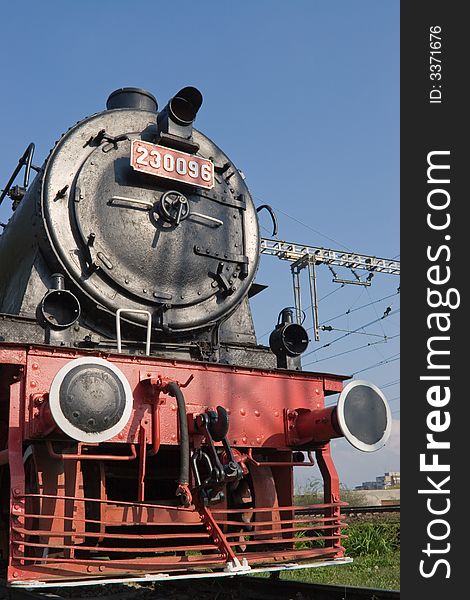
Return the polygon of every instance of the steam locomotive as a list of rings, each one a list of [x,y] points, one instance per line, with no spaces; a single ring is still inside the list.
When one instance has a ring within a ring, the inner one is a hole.
[[[155,96],[139,88],[119,88],[109,96],[105,110],[79,121],[60,138],[41,167],[33,165],[34,144],[27,147],[0,198],[11,197],[14,211],[0,238],[0,553],[10,586],[48,586],[189,577],[213,577],[347,562],[342,544],[339,479],[330,455],[330,439],[343,436],[363,452],[379,449],[388,439],[391,425],[390,410],[382,392],[375,385],[337,375],[302,371],[300,358],[308,343],[308,334],[288,307],[281,311],[267,347],[257,343],[249,301],[263,287],[254,282],[259,260],[260,238],[257,212],[241,172],[211,140],[192,126],[203,99],[196,87],[184,87],[159,112]],[[324,482],[323,503],[300,507],[294,505],[293,467],[308,468],[316,462]],[[325,406],[326,397],[339,393],[337,406]],[[23,167],[24,185],[13,185]],[[31,169],[38,173],[29,186]]]

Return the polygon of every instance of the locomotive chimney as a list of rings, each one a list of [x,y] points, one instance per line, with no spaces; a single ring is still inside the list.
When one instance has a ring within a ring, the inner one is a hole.
[[[158,115],[157,123],[158,125],[159,138],[158,143],[193,153],[197,151],[199,147],[192,141],[192,124],[202,104],[203,98],[201,92],[195,87],[189,86],[182,89],[172,98]]]
[[[106,105],[107,110],[126,108],[153,112],[157,112],[158,106],[156,98],[149,92],[140,88],[130,87],[126,87],[115,90],[111,93],[107,100]]]

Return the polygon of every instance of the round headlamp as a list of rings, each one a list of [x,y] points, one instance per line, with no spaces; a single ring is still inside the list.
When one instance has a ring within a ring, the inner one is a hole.
[[[121,432],[128,422],[132,412],[133,402],[133,396],[129,383],[123,373],[113,364],[101,358],[82,357],[71,361],[62,367],[53,379],[49,396],[49,402],[51,413],[58,427],[69,436],[78,441],[94,443],[107,441]]]

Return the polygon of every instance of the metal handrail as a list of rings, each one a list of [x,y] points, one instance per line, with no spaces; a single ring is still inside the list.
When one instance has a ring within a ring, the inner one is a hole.
[[[19,159],[18,164],[12,174],[8,181],[8,182],[0,195],[0,206],[4,199],[9,192],[12,185],[18,174],[23,166],[26,166],[25,171],[23,184],[23,188],[26,190],[29,184],[30,169],[32,168],[38,172],[41,169],[32,165],[32,160],[35,148],[35,143],[30,143],[21,158]]]
[[[146,346],[146,355],[149,356],[150,354],[151,332],[152,321],[152,317],[150,312],[145,310],[120,308],[116,312],[116,326],[117,348],[118,353],[122,353],[121,323],[120,325],[121,314],[125,313],[130,314],[142,314],[147,316],[147,323]]]

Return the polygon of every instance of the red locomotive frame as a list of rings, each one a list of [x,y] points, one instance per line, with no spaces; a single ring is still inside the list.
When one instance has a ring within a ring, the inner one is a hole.
[[[97,357],[98,353],[43,347],[3,345],[0,349],[0,364],[3,368],[0,410],[9,409],[8,450],[0,452],[0,465],[9,462],[11,493],[9,521],[0,533],[4,553],[9,544],[8,580],[14,585],[67,581],[82,582],[96,578],[97,583],[116,578],[159,578],[162,573],[180,575],[190,572],[194,575],[232,574],[258,568],[274,569],[281,563],[339,560],[343,555],[340,512],[339,480],[331,458],[328,439],[339,436],[328,423],[329,409],[324,408],[325,396],[342,391],[343,376],[283,371],[266,371],[214,364],[194,363],[109,354],[104,357],[122,371],[130,383],[134,399],[132,416],[121,433],[104,445],[76,443],[72,448],[57,450],[57,441],[67,437],[57,433],[48,408],[48,393],[54,376],[65,363],[82,356]],[[168,381],[180,382],[181,387],[190,380],[185,392],[191,445],[193,449],[206,443],[202,435],[194,430],[194,419],[220,403],[230,415],[229,441],[237,460],[250,479],[257,506],[230,508],[226,502],[205,506],[195,494],[189,507],[181,507],[176,501],[156,504],[148,488],[149,456],[179,446],[176,402],[166,392]],[[297,463],[292,446],[302,443],[302,414],[317,415],[321,441],[308,440],[324,479],[324,503],[312,506],[293,507],[293,466]],[[103,464],[130,464],[138,475],[134,499],[123,501],[109,497]],[[90,498],[86,480],[92,471],[97,483]]]

